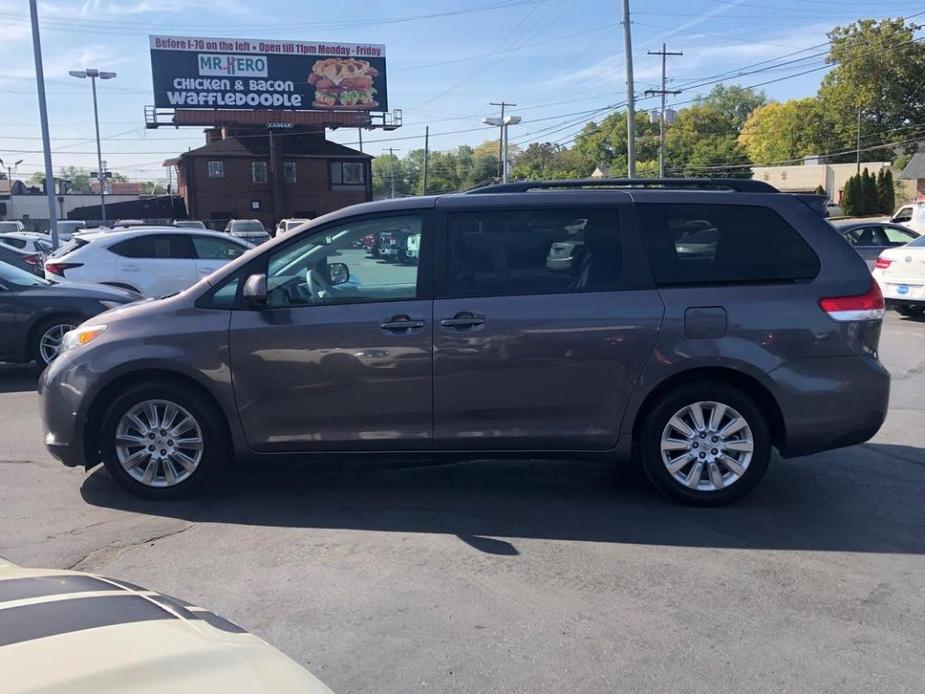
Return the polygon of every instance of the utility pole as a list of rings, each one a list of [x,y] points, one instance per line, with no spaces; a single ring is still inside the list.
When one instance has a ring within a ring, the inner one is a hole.
[[[37,0],[30,0],[30,12],[34,57],[34,64],[36,76],[43,149],[47,199],[49,208],[49,229],[52,246],[55,250],[58,246],[57,213],[55,203],[54,181],[46,100],[40,34],[38,21]]]
[[[666,95],[670,94],[674,95],[681,94],[680,90],[666,90],[666,85],[667,81],[666,70],[667,56],[671,55],[676,56],[683,55],[683,52],[669,52],[664,42],[661,51],[648,51],[649,55],[661,55],[661,90],[646,90],[645,95],[660,95],[661,99],[660,115],[659,120],[659,178],[665,178],[665,160],[666,114]]]
[[[393,162],[394,164],[394,148],[390,147],[388,149],[390,157],[389,161],[390,167],[391,196],[392,199],[394,199],[396,194],[395,187],[395,180]]]
[[[857,111],[857,135],[856,168],[856,173],[860,175],[861,159],[861,122],[862,111],[860,106]]]
[[[632,45],[629,0],[623,0],[623,19],[627,98],[627,172],[629,178],[634,178],[636,174],[635,133],[635,107],[632,54]]]
[[[501,102],[489,102],[489,105],[499,106],[501,107],[499,143],[499,157],[498,178],[506,183],[506,144],[505,140],[506,130],[504,119],[505,119],[505,110],[507,106],[518,106],[516,104],[503,101]]]
[[[429,126],[425,126],[425,143],[424,154],[423,177],[423,181],[422,194],[427,196],[428,184],[429,149]]]
[[[358,127],[359,146],[359,150],[362,154],[363,150],[363,143],[362,128]]]

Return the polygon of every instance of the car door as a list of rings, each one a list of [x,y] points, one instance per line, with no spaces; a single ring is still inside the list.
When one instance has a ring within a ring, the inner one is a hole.
[[[354,244],[365,235],[403,223],[431,238],[432,213],[421,209],[392,214],[368,215],[332,223],[320,229],[294,234],[290,240],[253,260],[246,273],[266,273],[267,303],[258,309],[244,305],[232,313],[230,328],[231,363],[236,399],[246,440],[254,450],[268,452],[355,449],[427,450],[432,444],[432,305],[429,267],[378,263]]]
[[[15,347],[19,344],[18,311],[16,286],[0,276],[0,356],[7,356],[12,354],[16,351]],[[1,273],[4,268],[0,268]]]
[[[118,257],[115,266],[118,283],[133,287],[146,296],[157,297],[178,292],[194,284],[198,279],[194,248],[188,234],[169,234],[141,233],[110,246],[109,250]]]
[[[541,204],[531,200],[532,194],[496,195],[476,211],[464,197],[438,201],[438,244],[435,256],[446,260],[436,271],[434,314],[434,441],[438,449],[473,449],[576,450],[609,449],[616,444],[626,403],[656,340],[663,313],[661,301],[650,280],[625,194],[607,193],[606,206],[595,192],[557,193]],[[569,245],[569,254],[558,253],[561,243]]]
[[[208,276],[228,262],[242,255],[248,249],[241,244],[227,239],[201,234],[192,234],[190,238],[193,245],[196,257],[196,263],[197,279]]]

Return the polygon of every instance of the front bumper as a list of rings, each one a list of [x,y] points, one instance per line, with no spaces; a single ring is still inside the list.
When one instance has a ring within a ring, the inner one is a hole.
[[[81,410],[84,400],[83,395],[86,391],[85,378],[78,367],[73,364],[65,354],[58,357],[44,371],[39,381],[38,388],[43,425],[45,445],[50,454],[68,467],[86,465],[84,446],[85,413]]]
[[[878,432],[888,412],[890,375],[875,356],[852,356],[798,359],[786,363],[769,374],[776,386],[776,394],[784,422],[785,436],[779,447],[781,454],[785,457],[799,456],[860,443],[868,440]]]

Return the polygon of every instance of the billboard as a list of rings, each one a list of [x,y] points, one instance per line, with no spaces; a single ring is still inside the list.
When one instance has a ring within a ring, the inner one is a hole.
[[[150,44],[155,108],[187,109],[387,111],[385,46],[370,44],[304,42],[241,39],[150,36]]]

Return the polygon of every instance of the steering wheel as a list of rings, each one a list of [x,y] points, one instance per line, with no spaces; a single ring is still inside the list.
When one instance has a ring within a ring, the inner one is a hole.
[[[329,287],[321,273],[313,267],[306,269],[306,284],[309,290],[313,304],[319,304],[324,302],[325,290]]]

